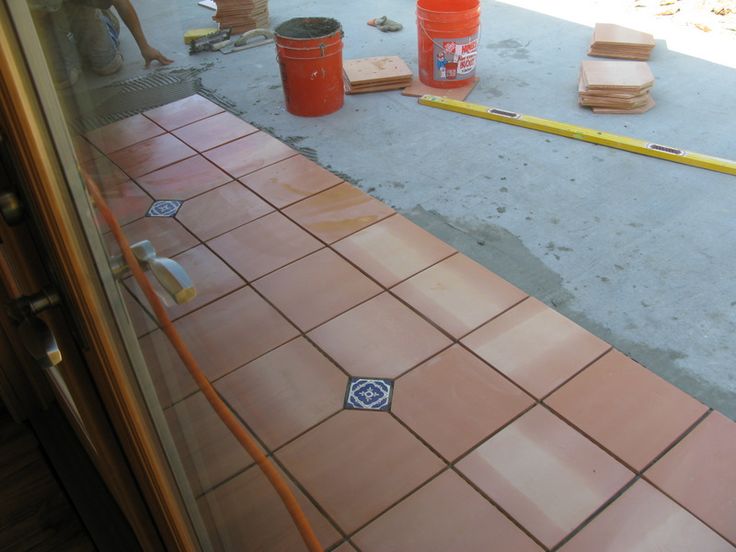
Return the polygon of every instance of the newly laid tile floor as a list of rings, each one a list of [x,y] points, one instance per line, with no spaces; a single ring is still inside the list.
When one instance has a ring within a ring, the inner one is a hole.
[[[99,183],[131,242],[150,239],[160,255],[174,258],[190,273],[200,294],[190,304],[168,306],[173,322],[219,393],[288,479],[325,549],[340,551],[709,551],[736,550],[736,423],[704,406],[535,299],[422,230],[385,205],[202,97],[194,96],[90,132],[76,143],[81,163]],[[293,551],[305,549],[287,513],[260,470],[221,425],[157,326],[134,283],[125,279],[122,292],[172,434],[215,548],[228,550]],[[154,200],[179,200],[156,209],[161,216],[146,216]],[[118,250],[107,234],[111,255]]]

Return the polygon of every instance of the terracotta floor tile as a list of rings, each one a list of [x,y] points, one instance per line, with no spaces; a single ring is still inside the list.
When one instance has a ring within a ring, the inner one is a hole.
[[[393,214],[394,210],[349,184],[343,183],[290,206],[282,211],[288,216],[315,235],[327,243],[331,243]]]
[[[264,132],[257,132],[203,153],[206,157],[232,176],[238,178],[295,155],[296,151]]]
[[[389,294],[384,293],[358,306],[312,331],[309,336],[351,375],[363,377],[395,378],[451,344],[448,338]]]
[[[204,245],[199,245],[172,258],[181,265],[190,277],[197,291],[196,297],[187,303],[177,305],[155,278],[149,275],[149,279],[161,297],[166,297],[167,311],[171,319],[174,320],[245,285],[243,280]],[[128,278],[125,283],[143,305],[148,305],[143,293],[132,278]]]
[[[683,506],[736,545],[736,454],[736,423],[717,412],[712,412],[708,417],[650,469],[645,474],[648,479]]]
[[[589,552],[594,550],[601,552],[689,552],[698,551],[719,552],[732,552],[734,548],[694,517],[641,479],[615,501],[563,547],[560,552]]]
[[[130,180],[127,180],[119,184],[103,186],[100,190],[117,221],[122,226],[145,216],[153,201],[149,195],[145,193],[142,189]],[[107,226],[99,213],[97,213],[98,225],[103,231],[107,230]]]
[[[193,148],[201,152],[256,132],[258,129],[227,111],[174,130],[173,134]]]
[[[106,157],[94,158],[83,163],[82,168],[93,180],[101,190],[107,187],[118,185],[129,180],[129,177],[118,167]]]
[[[132,178],[136,178],[153,171],[195,155],[195,151],[172,135],[164,134],[133,145],[109,154],[110,159]]]
[[[384,286],[391,287],[454,253],[454,249],[400,215],[396,214],[335,243],[333,247]]]
[[[246,279],[252,281],[289,263],[307,255],[321,248],[323,244],[278,212],[274,212],[224,234],[208,242],[208,246],[211,248]]]
[[[131,245],[143,240],[150,240],[158,255],[162,257],[171,257],[198,244],[197,239],[184,228],[179,222],[172,218],[160,217],[144,217],[126,225],[123,229],[124,234]],[[106,234],[105,239],[111,253],[118,254],[119,250],[111,234]]]
[[[194,494],[198,495],[255,463],[220,419],[202,393],[198,392],[166,410],[165,415],[173,439]]]
[[[208,191],[232,180],[230,176],[225,173],[213,164],[201,156],[197,155],[137,178],[136,182],[156,199],[166,199],[185,200]]]
[[[341,183],[342,179],[301,155],[296,155],[254,172],[240,179],[240,181],[279,209]]]
[[[461,342],[497,369],[538,398],[543,397],[609,349],[609,345],[534,298],[529,298],[467,336]]]
[[[240,368],[218,381],[216,387],[232,407],[263,441],[270,450],[274,450],[301,433],[342,409],[348,377],[306,340],[300,337]]]
[[[249,287],[233,293],[178,320],[175,325],[185,342],[211,382],[297,336],[299,332]],[[139,340],[162,404],[167,407],[172,401],[178,401],[196,388],[191,377],[161,331],[158,330]]]
[[[276,455],[306,490],[347,533],[354,531],[420,485],[444,467],[444,463],[388,414],[371,412],[346,410],[326,421],[285,447]]]
[[[293,521],[276,492],[258,467],[253,467],[198,499],[198,504],[207,525],[213,533],[217,533],[221,546],[215,545],[216,550],[251,552],[280,551],[287,552],[299,552],[307,550]],[[343,538],[292,482],[291,488],[311,525],[322,547],[327,548]]]
[[[190,231],[204,241],[224,233],[273,211],[271,207],[256,195],[237,182],[232,182],[185,202],[178,212],[177,217]]]
[[[393,292],[458,339],[525,298],[526,294],[479,264],[461,254],[457,254],[435,265],[393,288]]]
[[[188,97],[145,112],[144,115],[166,129],[170,131],[180,127],[210,116],[223,112],[223,108],[199,95],[193,95]]]
[[[705,406],[617,351],[612,350],[550,396],[545,402],[578,428],[635,469],[641,470],[671,444],[707,410]]]
[[[138,114],[122,120],[109,124],[86,133],[85,137],[100,150],[106,154],[125,148],[134,144],[165,133],[165,130],[147,118],[142,115]]]
[[[100,158],[103,154],[81,135],[74,135],[72,138],[72,143],[75,153],[75,155],[79,163],[84,164],[94,159]]]
[[[396,381],[391,411],[411,428],[446,459],[452,461],[494,432],[533,403],[532,399],[487,365],[460,346],[455,345],[432,358]]]
[[[631,480],[635,475],[593,443],[541,406],[537,406],[497,434],[457,464],[457,468],[502,508],[548,547],[554,546]]]
[[[322,249],[254,282],[253,286],[303,331],[307,331],[381,292],[381,288],[342,258],[329,249]]]
[[[390,510],[351,538],[363,552],[402,552],[407,551],[440,552],[456,551],[469,552],[507,551],[511,552],[542,551],[540,547],[509,520],[495,507],[452,471],[446,471]]]
[[[139,337],[156,329],[158,326],[156,322],[133,296],[127,288],[122,287],[121,292],[125,306],[137,336]]]

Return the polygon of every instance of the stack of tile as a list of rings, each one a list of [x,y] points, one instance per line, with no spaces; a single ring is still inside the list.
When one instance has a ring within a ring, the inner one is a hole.
[[[581,65],[579,84],[579,103],[583,106],[591,107],[595,113],[643,113],[654,107],[655,103],[651,97],[650,92],[654,82],[654,77],[647,63],[638,61],[583,61]]]
[[[268,28],[269,24],[268,0],[216,0],[217,13],[211,18],[218,22],[220,29],[231,29],[232,34],[242,33],[246,31],[258,28]]]
[[[402,89],[410,85],[412,81],[412,72],[404,61],[397,56],[384,56],[349,60],[345,60],[343,64],[345,90],[346,94],[354,94],[379,91]]]
[[[653,36],[650,34],[626,28],[618,25],[602,23],[596,23],[588,55],[594,56],[647,61],[655,44]]]

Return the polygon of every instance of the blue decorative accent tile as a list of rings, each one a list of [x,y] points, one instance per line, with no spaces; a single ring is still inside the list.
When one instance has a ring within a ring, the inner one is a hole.
[[[391,402],[393,387],[393,381],[385,379],[372,379],[351,377],[348,383],[348,388],[345,403],[345,408],[350,409],[385,411],[389,410]]]
[[[176,215],[182,204],[182,201],[176,200],[158,200],[153,203],[145,216],[154,217],[172,217]]]

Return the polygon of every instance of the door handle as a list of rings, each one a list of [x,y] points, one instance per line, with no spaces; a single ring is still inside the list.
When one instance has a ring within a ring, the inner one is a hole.
[[[158,256],[152,244],[148,239],[131,245],[131,249],[143,270],[150,270],[156,279],[177,304],[184,304],[196,297],[196,289],[190,277],[184,268],[177,262],[172,259]],[[111,258],[111,267],[114,276],[119,279],[125,278],[131,273],[121,254]]]
[[[54,335],[44,321],[36,317],[30,317],[21,322],[18,329],[24,347],[40,367],[44,369],[49,369],[59,364],[62,360],[62,355],[56,339]]]
[[[41,312],[59,305],[61,301],[59,294],[51,288],[44,288],[41,292],[28,296],[21,297],[13,301],[9,309],[9,315],[18,325],[18,330],[22,344],[27,351],[41,368],[48,369],[58,365],[62,360],[62,355],[55,336],[46,323],[37,316]]]

